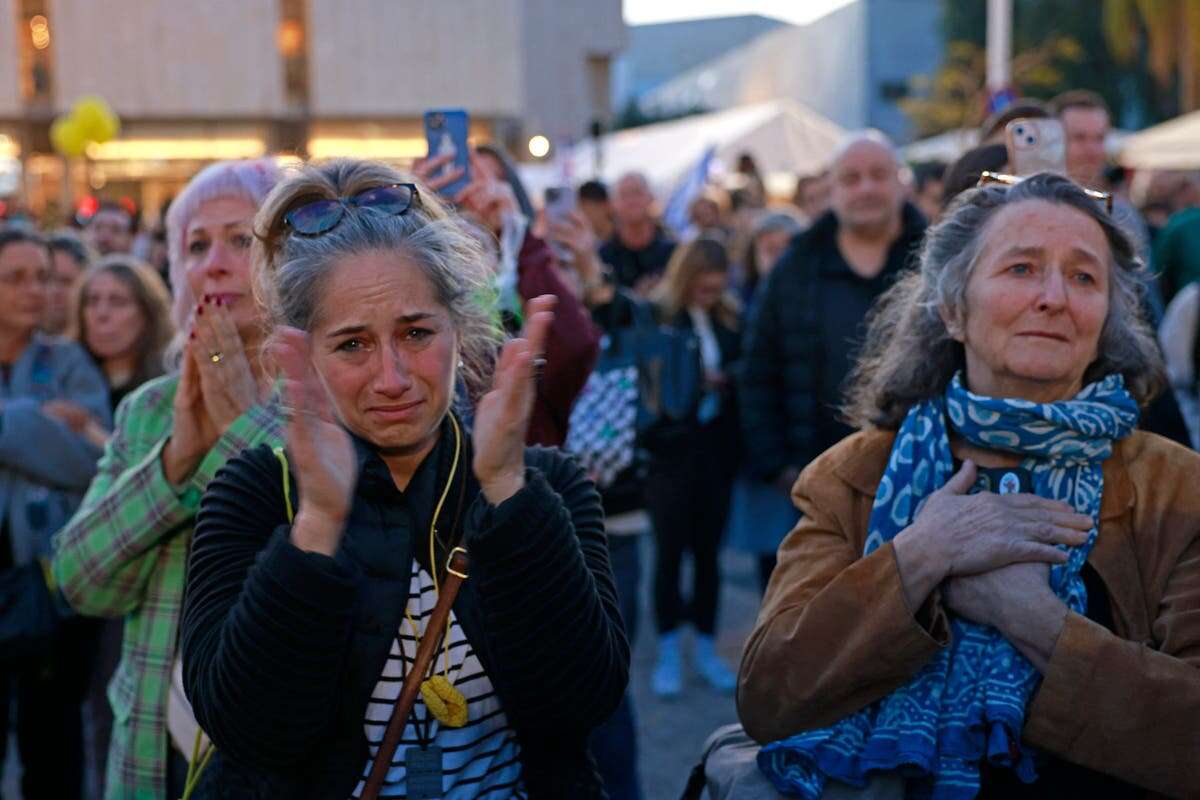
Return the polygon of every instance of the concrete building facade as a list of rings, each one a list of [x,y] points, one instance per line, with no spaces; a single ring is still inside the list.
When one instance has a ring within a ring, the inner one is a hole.
[[[529,137],[539,134],[560,142],[583,137],[592,121],[609,117],[611,62],[626,40],[620,0],[560,3],[553,0],[233,0],[119,0],[0,0],[0,157],[21,163],[23,194],[36,209],[70,185],[75,191],[124,192],[152,209],[200,167],[213,159],[274,154],[309,156],[358,155],[405,161],[425,154],[421,117],[428,108],[462,107],[472,115],[472,136],[501,143],[523,158]],[[102,96],[122,118],[122,136],[108,144],[89,147],[87,157],[69,165],[53,154],[48,135],[50,123],[83,95]]]

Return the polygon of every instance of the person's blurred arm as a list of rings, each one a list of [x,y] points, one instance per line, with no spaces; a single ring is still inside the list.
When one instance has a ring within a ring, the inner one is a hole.
[[[1192,283],[1178,292],[1168,307],[1158,331],[1158,339],[1163,352],[1169,378],[1172,385],[1178,388],[1191,387],[1196,378],[1194,356],[1197,334],[1197,327],[1200,323],[1200,283]]]
[[[572,211],[565,220],[548,224],[548,236],[566,248],[571,254],[570,268],[579,296],[585,307],[593,311],[612,302],[616,288],[611,273],[611,268],[605,264],[595,238],[585,218],[577,211]]]
[[[527,436],[527,444],[561,445],[566,432],[571,408],[593,369],[599,350],[599,334],[588,311],[561,274],[555,256],[546,243],[527,233],[518,257],[518,292],[524,300],[547,294],[556,296],[555,316],[546,343],[544,355],[546,363],[537,388],[537,403]],[[549,414],[550,424],[538,419],[540,413]]]
[[[77,432],[66,422],[43,410],[43,402],[32,397],[22,397],[4,401],[0,408],[0,464],[50,486],[79,491],[85,490],[95,475],[102,449],[81,431]],[[106,426],[111,420],[108,389],[103,376],[79,348],[60,351],[59,367],[65,371],[62,389],[64,398]]]

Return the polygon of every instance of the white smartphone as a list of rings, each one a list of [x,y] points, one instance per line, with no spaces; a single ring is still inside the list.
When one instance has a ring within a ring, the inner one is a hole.
[[[1046,118],[1029,119],[1022,118],[1011,121],[1006,127],[1006,142],[1011,170],[1018,176],[1027,176],[1042,172],[1065,174],[1065,142],[1063,128],[1059,121]]]

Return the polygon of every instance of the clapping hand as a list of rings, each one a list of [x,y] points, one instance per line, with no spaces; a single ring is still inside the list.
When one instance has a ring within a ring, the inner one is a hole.
[[[173,405],[173,429],[163,453],[163,468],[168,481],[178,484],[194,471],[199,462],[234,421],[248,410],[258,399],[258,388],[241,339],[229,311],[219,300],[206,296],[196,309],[191,333],[183,354],[180,377]]]
[[[494,233],[499,235],[503,228],[505,219],[518,213],[520,209],[515,195],[511,187],[507,182],[493,178],[491,174],[483,165],[478,156],[472,153],[470,157],[471,171],[471,180],[453,199],[463,212],[471,214]]]
[[[475,416],[473,438],[474,449],[473,468],[486,499],[495,506],[503,502],[524,487],[524,455],[525,439],[536,390],[537,361],[542,357],[547,334],[554,317],[555,296],[544,295],[533,299],[529,304],[522,338],[512,339],[504,346],[495,371],[492,390],[480,400]]]
[[[59,421],[76,433],[84,437],[98,447],[103,447],[110,433],[98,419],[81,406],[71,401],[62,399],[57,399],[45,402],[41,408],[42,414]]]
[[[300,504],[292,532],[293,542],[302,549],[332,555],[336,552],[350,507],[354,485],[357,479],[357,461],[351,437],[335,419],[332,404],[325,387],[312,364],[309,336],[301,330],[285,327],[277,335],[272,353],[283,372],[282,391],[288,412],[287,447],[300,489]]]
[[[229,309],[217,298],[206,297],[197,310],[193,328],[195,346],[192,350],[192,356],[199,368],[197,372],[206,409],[218,433],[222,433],[258,400],[258,388],[241,339]]]

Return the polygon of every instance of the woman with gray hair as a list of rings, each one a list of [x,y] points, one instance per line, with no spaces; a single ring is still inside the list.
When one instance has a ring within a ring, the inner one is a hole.
[[[744,316],[749,317],[756,299],[759,286],[764,285],[767,278],[793,237],[805,228],[797,214],[785,209],[760,211],[752,224],[742,260],[742,280],[740,288],[740,298],[746,311]]]
[[[1135,428],[1139,411],[1164,383],[1158,349],[1138,313],[1138,262],[1128,239],[1094,198],[1065,178],[1043,174],[1006,186],[987,186],[964,193],[927,237],[919,269],[898,283],[877,307],[845,412],[862,430],[829,450],[803,472],[792,493],[804,517],[780,548],[780,561],[741,666],[738,710],[749,734],[765,744],[757,763],[780,790],[818,798],[829,781],[859,787],[881,776],[907,784],[906,791],[942,797],[1144,797],[1153,792],[1188,798],[1200,793],[1200,670],[1200,455]]]
[[[171,373],[148,382],[126,397],[116,412],[115,429],[79,511],[54,539],[53,572],[67,600],[80,614],[125,619],[121,660],[107,692],[114,716],[106,777],[105,798],[180,796],[196,727],[183,696],[176,654],[178,626],[192,528],[203,490],[229,457],[261,441],[279,442],[280,422],[259,354],[263,324],[251,293],[249,259],[254,212],[280,175],[273,160],[217,162],[198,173],[172,204],[167,217],[176,337],[168,348]]]
[[[604,797],[603,787],[587,751],[588,732],[611,714],[626,687],[629,658],[607,556],[599,495],[578,464],[556,450],[524,446],[543,345],[552,320],[553,297],[531,300],[524,337],[500,345],[491,275],[477,239],[434,196],[381,163],[343,159],[303,169],[276,187],[257,217],[256,288],[273,326],[271,355],[281,368],[288,413],[286,450],[257,446],[232,459],[205,492],[192,550],[181,636],[185,684],[199,720],[218,748],[198,790],[226,797]],[[450,406],[459,384],[478,402],[471,431]],[[403,689],[414,701],[407,715],[392,716]],[[455,560],[465,547],[470,568]]]

